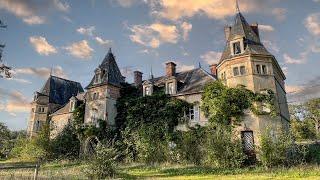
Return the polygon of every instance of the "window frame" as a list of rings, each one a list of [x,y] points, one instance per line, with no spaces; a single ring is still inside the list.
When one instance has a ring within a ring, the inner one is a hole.
[[[233,75],[235,76],[239,76],[240,75],[239,68],[240,67],[233,67]]]
[[[240,66],[239,69],[240,75],[246,75],[246,67],[244,66]],[[243,69],[243,73],[242,71]]]
[[[261,65],[260,64],[256,64],[256,70],[257,74],[261,74]]]
[[[242,53],[241,42],[242,41],[234,41],[236,42],[232,42],[233,52],[234,55],[237,55]],[[235,47],[239,47],[239,52],[236,52],[237,48]]]
[[[266,75],[267,73],[268,75],[268,70],[266,65],[261,65],[261,70],[262,74]]]

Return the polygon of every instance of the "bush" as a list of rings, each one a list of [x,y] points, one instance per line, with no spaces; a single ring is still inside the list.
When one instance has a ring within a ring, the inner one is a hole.
[[[80,145],[80,143],[74,130],[70,124],[68,125],[53,139],[52,139],[50,143],[51,147],[52,154],[51,158],[58,159],[74,159],[79,157]]]
[[[174,152],[172,153],[175,157],[170,158],[177,162],[191,163],[196,165],[200,165],[202,163],[204,152],[205,154],[205,150],[203,147],[205,139],[205,128],[198,126],[194,128],[190,128],[188,131],[184,132],[177,132],[177,136],[175,140],[176,148],[175,147],[176,151],[174,154]]]
[[[285,166],[298,163],[301,159],[299,155],[300,151],[294,144],[293,138],[291,134],[291,133],[284,131],[280,130],[280,129],[273,133],[272,132],[270,128],[267,128],[262,134],[260,138],[260,142],[259,155],[262,165],[268,168],[270,167],[281,166]]]
[[[316,144],[311,144],[307,145],[307,151],[306,155],[305,159],[306,157],[306,162],[309,163],[318,164],[319,166],[320,162],[320,144],[318,143],[314,143]]]
[[[223,168],[229,168],[240,167],[243,163],[246,157],[244,153],[242,148],[242,144],[239,138],[235,137],[231,126],[217,125],[214,127],[208,127],[205,147],[207,151],[207,164],[213,166]]]
[[[96,150],[96,153],[89,164],[89,166],[85,170],[88,176],[95,179],[103,179],[107,177],[113,177],[116,173],[116,163],[117,153],[115,149],[111,145],[107,144],[98,143]]]

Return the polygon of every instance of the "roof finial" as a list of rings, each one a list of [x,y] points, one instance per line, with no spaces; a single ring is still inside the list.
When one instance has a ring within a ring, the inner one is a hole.
[[[112,50],[110,46],[108,53],[112,53]]]
[[[50,78],[52,76],[53,72],[53,67],[51,65],[50,74]]]
[[[154,78],[152,69],[152,65],[151,65],[150,78],[151,79],[153,79]]]
[[[199,60],[198,65],[200,69],[201,67],[201,62]]]
[[[236,12],[239,13],[240,13],[240,10],[238,0],[236,0]]]

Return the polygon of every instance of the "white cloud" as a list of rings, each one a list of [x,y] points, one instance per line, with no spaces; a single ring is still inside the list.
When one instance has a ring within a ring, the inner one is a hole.
[[[290,85],[286,85],[285,88],[287,93],[297,93],[302,91],[304,87],[302,86]]]
[[[48,9],[52,9],[65,12],[69,10],[70,6],[66,2],[62,3],[60,0],[56,0],[44,1],[40,3],[38,1],[24,0],[0,0],[0,9],[3,9],[13,14],[19,18],[20,18],[26,23],[30,25],[40,24],[44,24],[46,22],[46,18],[37,14],[41,11],[48,11]]]
[[[263,24],[259,25],[259,28],[261,31],[270,32],[274,31],[274,27],[273,27],[269,25],[261,25]]]
[[[278,21],[284,21],[286,19],[287,11],[288,13],[287,9],[283,8],[275,8],[273,9],[272,9],[271,13],[275,16]]]
[[[132,33],[134,33],[129,36],[131,40],[132,41],[138,44],[140,44],[148,47],[157,48],[163,43],[173,43],[173,44],[177,43],[179,36],[179,34],[176,26],[174,25],[169,25],[158,23],[153,23],[155,24],[147,25],[135,25],[131,27],[129,27],[129,29]]]
[[[17,68],[14,70],[14,74],[17,75],[31,75],[46,79],[47,78],[48,78],[52,70],[52,75],[59,76],[57,77],[67,78],[67,76],[64,71],[62,67],[61,66],[57,66],[53,68],[52,69],[44,67],[36,68],[32,67],[22,68]]]
[[[84,59],[88,59],[92,57],[91,56],[94,50],[91,48],[86,40],[84,40],[77,42],[73,43],[70,45],[66,47],[63,48],[69,52],[69,54],[70,54],[78,58]]]
[[[182,20],[180,19],[190,18],[196,15],[206,15],[207,17],[220,20],[235,14],[235,0],[186,0],[183,1],[179,0],[161,0],[157,1],[151,0],[147,0],[152,10],[151,14],[155,15],[157,17],[168,19],[173,21]],[[240,6],[241,12],[254,12],[261,11],[261,6],[264,6],[264,12],[268,12],[271,11],[269,7],[266,7],[265,1],[249,0],[242,0]]]
[[[305,58],[307,58],[306,54],[300,54],[300,58],[294,58],[289,55],[286,53],[283,55],[283,57],[285,61],[285,63],[290,64],[303,64],[305,63],[307,59]]]
[[[305,26],[311,34],[315,35],[316,36],[320,36],[320,13],[313,13],[315,14],[310,14],[305,20],[304,22]]]
[[[187,22],[183,22],[181,25],[181,27],[183,35],[183,39],[186,41],[188,39],[189,33],[190,32],[192,28],[192,24],[191,24]]]
[[[141,2],[141,0],[116,0],[117,3],[121,6],[126,8],[130,7],[135,4]]]
[[[100,37],[96,36],[98,37],[95,37],[96,42],[101,45],[106,46],[107,45],[111,45],[112,44],[112,40],[106,40],[108,39],[105,40]]]
[[[219,62],[220,59],[222,54],[221,52],[209,51],[204,54],[199,57],[204,60],[207,64],[211,65]]]
[[[92,26],[88,27],[81,27],[77,29],[77,32],[84,35],[93,36],[95,30],[95,26]]]
[[[0,95],[2,102],[0,105],[0,111],[4,111],[10,113],[11,115],[15,115],[15,113],[26,112],[30,111],[30,103],[27,97],[24,96],[21,92],[14,90],[15,91],[10,91],[0,88]]]
[[[275,52],[278,53],[280,52],[280,50],[279,46],[275,43],[272,42],[268,40],[262,40],[262,43],[267,47],[265,48],[270,49]]]
[[[53,0],[53,3],[55,7],[59,10],[64,12],[68,12],[70,8],[70,5],[66,2],[62,2],[59,0]]]
[[[31,44],[40,55],[44,55],[48,56],[48,55],[57,53],[57,49],[53,46],[48,43],[46,39],[47,38],[45,38],[41,36],[33,36],[29,38],[29,40]]]

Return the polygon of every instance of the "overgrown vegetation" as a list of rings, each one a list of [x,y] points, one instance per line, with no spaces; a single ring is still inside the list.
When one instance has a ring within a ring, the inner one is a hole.
[[[119,163],[139,163],[156,165],[164,163],[187,164],[217,168],[236,168],[243,167],[248,157],[244,152],[242,142],[237,134],[236,129],[243,120],[244,113],[249,110],[256,115],[266,115],[273,116],[277,114],[274,104],[274,96],[272,91],[267,90],[263,93],[254,93],[240,86],[235,88],[226,88],[221,82],[217,81],[206,85],[204,90],[201,107],[210,122],[205,126],[190,127],[187,113],[192,105],[184,101],[168,96],[159,90],[150,96],[142,97],[138,89],[130,85],[124,85],[121,91],[121,96],[116,103],[118,114],[116,118],[116,128],[110,128],[105,121],[100,120],[95,124],[84,124],[84,105],[79,105],[73,113],[74,120],[56,137],[52,139],[49,138],[49,125],[42,128],[37,137],[30,139],[21,136],[15,140],[13,149],[9,151],[11,157],[23,160],[44,160],[48,161],[65,159],[72,160],[81,158],[85,162],[88,176],[94,178],[103,178],[117,176]],[[319,102],[315,100],[304,105],[289,108],[293,117],[291,133],[268,129],[260,136],[260,147],[254,147],[262,165],[267,168],[308,163],[319,163],[320,159],[319,145],[301,144],[294,144],[295,139],[302,140],[317,139],[318,108]],[[94,154],[87,156],[78,156],[84,153],[84,144],[89,137],[96,137],[99,141],[96,145]],[[3,138],[0,142],[0,155],[9,154],[4,145],[7,140]],[[8,137],[8,130],[0,124],[0,133],[1,137]],[[178,125],[186,125],[179,126],[182,130],[177,129]]]

